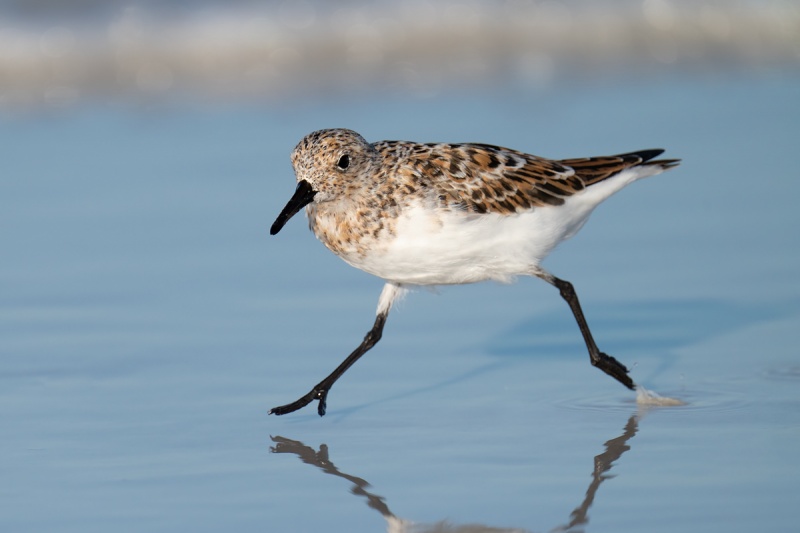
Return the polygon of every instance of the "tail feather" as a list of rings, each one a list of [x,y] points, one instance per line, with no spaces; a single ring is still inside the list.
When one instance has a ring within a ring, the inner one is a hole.
[[[579,177],[584,181],[587,186],[604,180],[611,177],[626,169],[636,167],[658,167],[659,171],[675,167],[680,163],[680,159],[654,159],[663,153],[664,149],[646,149],[615,155],[561,160],[559,163],[572,168]]]
[[[679,165],[681,161],[680,159],[668,159],[652,160],[661,154],[665,151],[662,149],[648,149],[627,153],[616,156],[624,159],[633,158],[638,158],[639,162],[631,166],[658,166],[665,170]]]

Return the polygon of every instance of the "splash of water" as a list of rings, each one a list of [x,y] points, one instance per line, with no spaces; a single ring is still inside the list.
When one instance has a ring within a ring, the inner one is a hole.
[[[686,402],[676,398],[662,396],[652,391],[648,390],[641,385],[637,385],[636,391],[637,395],[636,401],[638,406],[682,406],[687,405]]]

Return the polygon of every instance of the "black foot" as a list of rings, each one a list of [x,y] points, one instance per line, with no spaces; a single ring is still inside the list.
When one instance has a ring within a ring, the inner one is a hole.
[[[315,400],[319,400],[318,411],[319,416],[324,416],[326,412],[326,401],[328,390],[315,388],[307,394],[294,402],[273,408],[269,411],[269,415],[274,414],[279,416],[299,410]]]
[[[597,358],[592,357],[591,361],[592,365],[598,368],[615,379],[628,388],[635,391],[635,384],[629,376],[627,367],[611,356],[600,351]]]

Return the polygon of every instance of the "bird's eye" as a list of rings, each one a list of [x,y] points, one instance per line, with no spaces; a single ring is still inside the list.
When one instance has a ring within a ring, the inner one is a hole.
[[[348,168],[350,164],[350,159],[349,155],[345,154],[339,158],[339,159],[337,163],[338,168],[342,170],[344,170]]]

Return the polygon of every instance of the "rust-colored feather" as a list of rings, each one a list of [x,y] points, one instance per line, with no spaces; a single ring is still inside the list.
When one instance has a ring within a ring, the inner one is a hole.
[[[439,206],[481,213],[511,214],[537,207],[562,205],[565,199],[586,188],[617,174],[625,169],[641,165],[657,165],[668,168],[677,164],[677,160],[651,160],[663,152],[659,148],[610,156],[556,160],[548,159],[497,146],[482,144],[415,144],[398,153],[399,143],[393,141],[375,142],[375,148],[384,153],[403,158],[406,170],[412,172],[437,192]]]

